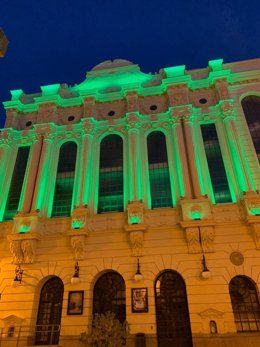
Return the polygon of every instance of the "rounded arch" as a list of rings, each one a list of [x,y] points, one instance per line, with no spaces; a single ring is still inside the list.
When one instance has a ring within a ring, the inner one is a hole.
[[[251,137],[259,162],[260,162],[260,123],[259,119],[260,109],[260,96],[258,95],[251,94],[246,96],[241,100],[241,104],[245,117]]]
[[[238,333],[239,332],[260,331],[260,310],[259,295],[257,287],[255,282],[249,277],[243,275],[239,275],[232,278],[229,284],[229,290],[233,312]]]
[[[47,345],[58,344],[59,340],[62,309],[64,289],[64,285],[62,280],[57,276],[51,276],[46,280],[42,286],[40,293],[36,325],[35,345]]]
[[[179,273],[173,270],[168,269],[161,272],[156,278],[154,286],[155,297],[156,315],[157,329],[158,347],[192,347],[192,339],[189,313],[185,281]]]
[[[94,285],[93,292],[93,315],[98,314],[103,314],[109,311],[115,313],[116,318],[122,323],[126,320],[126,295],[125,282],[122,276],[118,272],[110,270],[105,272],[98,277]]]
[[[114,131],[110,133],[106,132],[105,132],[99,137],[97,142],[100,144],[106,137],[111,136],[119,136],[122,140],[124,144],[125,140],[125,135],[118,131]]]

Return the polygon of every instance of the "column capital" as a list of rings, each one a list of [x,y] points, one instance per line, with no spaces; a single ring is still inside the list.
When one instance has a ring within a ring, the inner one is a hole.
[[[1,130],[0,135],[0,145],[7,145],[9,146],[11,144],[14,137],[14,131],[13,133],[12,129],[5,129]]]
[[[138,112],[131,112],[126,114],[126,129],[129,131],[139,131],[140,127],[141,127],[140,120],[140,116]]]
[[[89,119],[83,119],[82,122],[82,129],[83,135],[92,135],[90,136],[94,135],[95,131],[95,123],[93,119],[91,118],[87,118]]]
[[[169,115],[171,120],[175,123],[177,124],[182,120],[185,122],[191,122],[192,120],[192,106],[190,105],[184,105],[186,106],[181,106],[171,107]]]
[[[224,120],[229,119],[233,119],[235,118],[234,105],[234,100],[232,99],[227,99],[229,100],[224,100],[220,101],[219,105],[220,107],[221,115]]]

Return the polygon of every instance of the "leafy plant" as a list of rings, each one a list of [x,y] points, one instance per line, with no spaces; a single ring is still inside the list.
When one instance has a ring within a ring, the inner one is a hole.
[[[89,336],[85,333],[81,333],[81,340],[87,343],[89,342],[91,347],[120,347],[125,346],[126,342],[127,326],[127,321],[122,324],[115,318],[115,314],[112,312],[107,312],[104,314],[96,314],[93,319],[92,324],[92,328],[91,332]]]

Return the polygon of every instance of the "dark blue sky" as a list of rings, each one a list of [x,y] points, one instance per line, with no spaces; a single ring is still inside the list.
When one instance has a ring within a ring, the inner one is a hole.
[[[104,60],[119,58],[125,59],[138,63],[144,72],[157,72],[162,67],[178,65],[186,65],[187,69],[207,66],[208,60],[223,58],[225,62],[242,60],[260,57],[260,1],[225,0],[138,0],[73,0],[0,0],[0,23],[10,41],[9,49],[4,59],[0,59],[0,102],[10,99],[9,91],[13,89],[22,89],[27,93],[38,92],[41,85],[56,83],[67,83],[73,85],[84,80],[86,71]],[[3,108],[0,108],[0,125],[3,125],[4,113]]]

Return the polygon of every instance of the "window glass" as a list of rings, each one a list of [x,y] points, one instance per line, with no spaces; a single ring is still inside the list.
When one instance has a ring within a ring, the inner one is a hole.
[[[123,142],[120,136],[116,135],[109,135],[102,140],[100,147],[100,157],[99,178],[98,213],[113,212],[118,212],[123,211]]]
[[[73,193],[74,182],[75,170],[77,151],[77,145],[73,142],[65,142],[60,149],[58,166],[56,179],[54,196],[52,212],[52,217],[59,216],[70,216],[71,212],[72,199]]]
[[[28,160],[30,148],[29,145],[25,147],[20,147],[18,150],[15,164],[14,168],[10,187],[7,201],[3,220],[8,220],[12,219],[17,212],[21,196],[22,189]]]
[[[149,172],[150,185],[151,199],[151,204],[152,208],[168,207],[172,207],[172,198],[170,182],[168,162],[166,143],[165,139],[165,135],[161,132],[156,131],[150,134],[147,139],[148,154]]]
[[[232,202],[232,200],[225,169],[221,151],[215,125],[213,124],[207,124],[201,126],[201,128],[204,145],[212,186],[216,203]]]
[[[260,163],[260,97],[256,96],[247,96],[249,97],[245,97],[242,101],[242,105],[245,116],[251,136],[257,155],[257,156]]]

